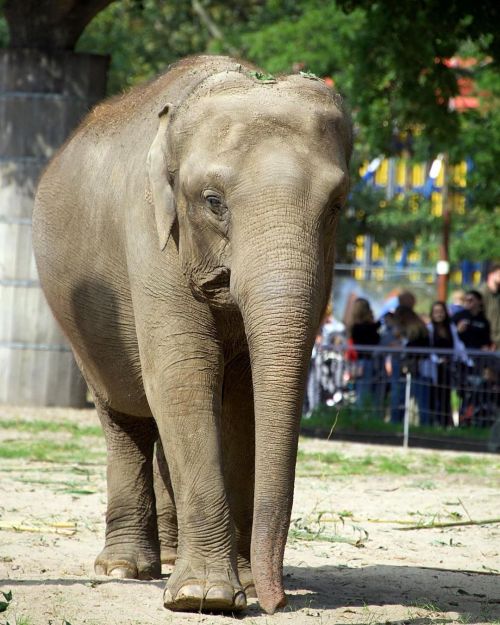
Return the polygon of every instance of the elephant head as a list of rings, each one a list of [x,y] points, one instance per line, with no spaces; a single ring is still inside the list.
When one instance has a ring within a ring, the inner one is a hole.
[[[348,165],[351,149],[351,125],[339,99],[321,81],[298,75],[262,82],[246,71],[226,71],[204,78],[183,101],[167,106],[161,111],[159,129],[149,154],[149,174],[160,246],[164,248],[177,222],[180,263],[195,296],[218,308],[237,307],[241,312],[250,353],[254,392],[256,439],[256,465],[254,519],[252,538],[252,568],[260,602],[269,613],[284,603],[282,561],[290,518],[301,405],[312,344],[331,289],[334,249],[333,244],[338,215],[348,192]]]

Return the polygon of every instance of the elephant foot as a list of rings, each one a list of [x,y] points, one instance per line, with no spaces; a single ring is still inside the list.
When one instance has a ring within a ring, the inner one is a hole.
[[[149,580],[161,577],[161,564],[156,554],[151,553],[139,552],[136,548],[118,547],[105,547],[95,560],[94,568],[96,575],[104,575],[121,579],[132,579]]]
[[[184,570],[183,574],[178,574],[176,569],[173,574],[164,593],[164,605],[167,609],[177,611],[234,612],[244,610],[247,606],[245,593],[234,575],[229,572],[212,573],[207,576],[198,575],[189,567],[182,567]]]
[[[174,597],[168,587],[164,594],[164,606],[168,609],[175,611],[227,611],[231,612],[240,611],[246,608],[246,597],[244,591],[235,589],[231,584],[223,582],[215,583],[207,588],[203,580],[188,580],[179,590]]]

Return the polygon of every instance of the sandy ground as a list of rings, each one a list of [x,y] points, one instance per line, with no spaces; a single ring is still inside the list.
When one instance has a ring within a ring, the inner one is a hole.
[[[429,625],[461,623],[500,623],[500,523],[402,531],[410,522],[500,518],[500,485],[494,480],[462,473],[430,475],[304,477],[299,464],[291,534],[285,557],[285,581],[289,606],[273,616],[265,615],[254,600],[243,616],[171,613],[162,608],[162,593],[168,571],[164,570],[164,579],[151,582],[116,580],[94,576],[93,561],[103,543],[105,502],[105,467],[103,463],[81,464],[35,462],[13,458],[0,460],[0,591],[12,591],[13,599],[6,613],[0,614],[0,624],[24,625],[141,625],[202,623],[224,625],[239,621],[246,624],[394,624]],[[303,440],[300,448],[306,451],[337,452],[354,457],[368,453],[383,453],[395,458],[406,452],[398,449],[378,448],[332,441]],[[24,418],[74,420],[79,423],[98,424],[94,411],[43,411],[15,409]],[[0,429],[0,445],[8,445],[12,439],[34,436],[30,433]],[[0,419],[9,417],[9,409],[1,408]],[[411,450],[412,455],[432,452]],[[498,466],[498,456],[488,458]]]

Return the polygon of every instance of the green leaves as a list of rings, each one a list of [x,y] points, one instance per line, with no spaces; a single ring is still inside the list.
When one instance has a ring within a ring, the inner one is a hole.
[[[265,73],[258,71],[251,71],[247,73],[256,80],[263,82],[271,83],[275,83],[276,82],[276,78],[271,74]]]
[[[10,591],[6,592],[6,593],[2,591],[1,593],[3,596],[4,600],[0,600],[0,612],[5,612],[8,608],[12,600],[12,592]]]
[[[152,0],[122,0],[113,2],[90,23],[79,42],[78,50],[112,55],[108,92],[114,93],[149,79],[180,58],[194,53],[236,53],[264,69],[253,72],[254,80],[273,83],[276,73],[299,73],[307,78],[332,78],[335,89],[343,94],[352,111],[356,134],[356,151],[359,161],[372,159],[376,154],[397,155],[401,152],[401,136],[413,137],[406,147],[418,161],[430,161],[440,152],[447,152],[451,164],[469,158],[475,163],[467,179],[467,207],[465,213],[452,215],[451,260],[468,257],[475,260],[488,259],[496,246],[500,230],[500,179],[497,174],[500,157],[500,78],[498,71],[500,44],[494,29],[500,20],[498,3],[465,3],[461,0],[450,0],[443,11],[441,0],[423,0],[417,4],[361,0],[199,0],[179,0],[173,4]],[[343,259],[356,234],[370,233],[374,241],[386,246],[414,240],[416,233],[431,246],[435,246],[441,221],[432,217],[427,202],[413,195],[384,203],[382,195],[355,184],[350,203],[350,211],[339,234]],[[473,79],[474,96],[479,98],[480,109],[450,110],[449,101],[459,93],[459,80]],[[450,66],[449,59],[454,56],[477,60],[476,64],[463,68]],[[8,38],[5,20],[0,16],[0,46],[5,46]],[[352,178],[356,184],[357,167]]]
[[[163,3],[156,0],[121,0],[112,3],[91,22],[78,43],[77,50],[111,55],[111,65],[108,88],[110,94],[119,92],[128,87],[150,79],[169,65],[184,56],[199,52],[204,52],[211,36],[193,11],[190,0],[180,0],[175,3]]]
[[[300,71],[299,73],[302,77],[314,80],[320,80],[318,76],[315,74],[311,72],[306,72]]]
[[[0,614],[6,611],[12,601],[12,592],[10,591],[6,592],[0,591],[1,595],[3,595],[4,601],[0,600]],[[15,624],[12,625],[20,625],[24,624],[28,625],[29,622],[27,618],[23,617],[16,617]],[[63,618],[61,625],[70,625],[72,624]],[[9,622],[6,622],[5,625],[9,625]]]

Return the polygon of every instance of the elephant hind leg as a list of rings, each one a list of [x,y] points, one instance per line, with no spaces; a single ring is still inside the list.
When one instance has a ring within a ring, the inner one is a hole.
[[[153,419],[128,415],[112,410],[97,399],[96,408],[104,430],[108,456],[107,469],[107,487],[108,493],[105,546],[95,561],[95,573],[120,578],[152,579],[160,577],[161,572],[160,555],[153,485],[153,453],[155,441],[158,435],[156,426]]]
[[[169,470],[160,439],[156,441],[156,450],[154,464],[154,487],[156,502],[156,512],[157,516],[161,563],[167,565],[174,565],[177,557],[178,535],[177,516]]]

